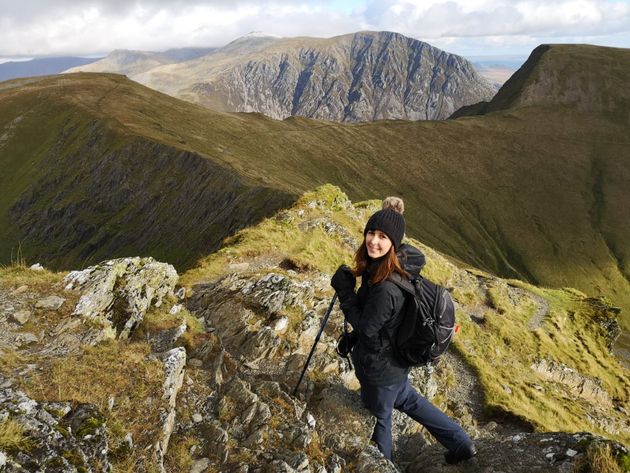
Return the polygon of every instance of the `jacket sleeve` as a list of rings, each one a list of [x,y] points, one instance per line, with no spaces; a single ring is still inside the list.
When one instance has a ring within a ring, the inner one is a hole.
[[[360,342],[370,351],[380,351],[381,347],[380,331],[401,309],[404,301],[404,297],[401,291],[392,283],[384,281],[369,288],[365,302],[362,309],[359,307],[358,298],[354,293],[350,296],[344,297],[341,302],[341,307],[347,320],[358,333]]]

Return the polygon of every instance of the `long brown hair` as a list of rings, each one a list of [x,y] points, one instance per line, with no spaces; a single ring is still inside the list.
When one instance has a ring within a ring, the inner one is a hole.
[[[378,283],[388,278],[395,271],[405,278],[409,278],[409,274],[404,270],[398,259],[393,244],[387,254],[380,258],[380,263],[374,272],[374,274],[370,274],[370,281],[374,284]],[[351,270],[356,277],[362,276],[370,264],[371,260],[368,254],[365,238],[356,252],[354,258],[354,268]]]

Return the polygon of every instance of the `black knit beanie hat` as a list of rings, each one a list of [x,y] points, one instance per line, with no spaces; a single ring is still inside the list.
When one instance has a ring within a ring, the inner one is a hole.
[[[405,232],[405,219],[401,214],[390,208],[379,210],[370,217],[364,229],[364,237],[369,230],[380,230],[388,236],[392,242],[395,250],[397,250],[401,243]]]

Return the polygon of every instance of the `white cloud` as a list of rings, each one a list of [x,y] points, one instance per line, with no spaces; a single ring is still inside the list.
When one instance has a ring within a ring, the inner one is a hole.
[[[380,0],[371,3],[366,16],[371,23],[381,26],[398,25],[408,31],[422,31],[424,36],[430,37],[453,36],[475,36],[536,34],[544,33],[555,35],[576,34],[577,31],[586,30],[593,34],[609,35],[611,23],[616,30],[630,31],[630,3],[610,0],[561,0],[552,2],[540,0],[521,0],[517,1],[493,0]]]
[[[254,29],[283,36],[309,35],[326,37],[367,29],[396,31],[428,42],[451,51],[464,53],[480,47],[479,55],[492,48],[525,52],[545,41],[551,42],[585,40],[600,44],[630,45],[630,0],[362,0],[300,0],[221,0],[57,0],[53,1],[33,0],[0,0],[0,56],[84,54],[110,51],[117,48],[155,50],[189,46],[220,46]]]

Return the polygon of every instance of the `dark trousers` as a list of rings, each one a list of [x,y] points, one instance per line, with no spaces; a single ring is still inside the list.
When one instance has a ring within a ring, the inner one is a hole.
[[[392,413],[394,408],[406,414],[421,424],[449,451],[454,451],[461,446],[472,441],[460,426],[412,388],[407,378],[402,382],[394,385],[384,386],[361,385],[361,398],[364,404],[377,419],[372,438],[376,443],[379,449],[387,459],[391,459],[392,449],[392,435],[391,431],[392,419]]]

